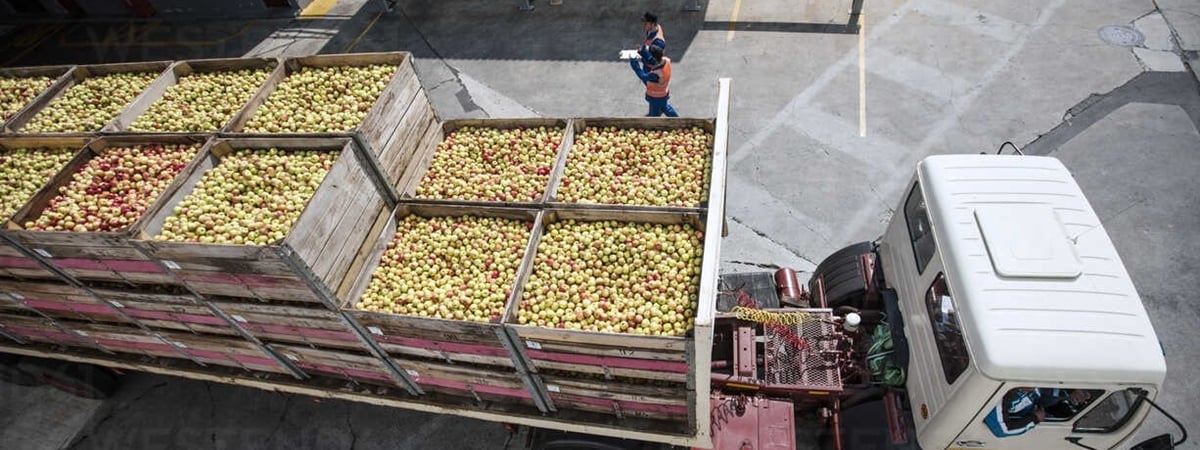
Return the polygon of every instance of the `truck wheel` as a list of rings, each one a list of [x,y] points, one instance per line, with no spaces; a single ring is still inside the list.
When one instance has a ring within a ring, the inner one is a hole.
[[[0,354],[0,381],[21,386],[36,386],[40,384],[37,378],[30,374],[22,370],[18,367],[21,357],[14,355],[4,354]]]
[[[863,241],[846,247],[833,253],[820,263],[817,267],[809,281],[809,289],[815,296],[817,291],[817,279],[822,278],[828,308],[843,306],[861,307],[866,288],[863,281],[864,273],[858,258],[863,254],[873,252],[874,243]]]
[[[42,383],[68,393],[84,398],[100,400],[109,398],[118,389],[118,381],[115,375],[107,369],[91,365],[61,361],[44,360],[40,361],[23,361],[18,365],[21,369],[37,378]]]

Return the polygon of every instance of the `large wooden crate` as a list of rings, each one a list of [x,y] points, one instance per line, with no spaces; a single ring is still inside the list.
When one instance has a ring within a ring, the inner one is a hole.
[[[380,153],[406,115],[413,114],[418,116],[433,113],[423,95],[413,66],[411,53],[405,52],[383,52],[377,53],[334,54],[287,58],[283,62],[283,69],[269,78],[257,96],[248,104],[244,115],[230,123],[224,131],[230,133],[244,133],[246,125],[268,98],[287,77],[306,67],[357,67],[380,64],[393,66],[397,69],[361,123],[353,129],[344,131],[348,134],[359,133],[371,149],[377,149],[374,153]],[[303,134],[323,135],[326,133],[298,133]],[[263,136],[267,133],[253,133],[253,135]]]
[[[222,59],[210,59],[177,61],[166,70],[163,75],[153,82],[139,98],[132,103],[101,131],[106,132],[125,132],[141,116],[147,112],[157,102],[162,99],[169,88],[178,84],[181,78],[197,73],[221,72],[248,69],[269,69],[273,73],[279,71],[279,60],[274,58],[226,58]],[[247,100],[220,126],[210,130],[201,130],[188,133],[207,132],[219,132],[245,115],[249,103],[263,84],[259,84]]]
[[[384,214],[385,196],[376,189],[349,138],[293,138],[241,138],[216,140],[177,190],[165,198],[163,205],[138,230],[142,237],[132,243],[152,259],[160,262],[192,290],[204,296],[288,302],[301,305],[326,306],[331,310],[337,310],[334,291],[348,277],[352,277],[360,247],[367,245],[371,230]],[[340,155],[284,238],[266,245],[245,245],[162,241],[153,239],[160,234],[165,220],[179,203],[192,192],[203,175],[218,164],[222,157],[238,149],[266,150],[270,148],[285,150],[340,150]]]
[[[23,110],[4,124],[6,133],[27,133],[21,129],[44,109],[60,97],[67,91],[87,78],[118,73],[129,73],[150,72],[156,74],[160,77],[165,74],[167,68],[172,64],[168,61],[159,61],[155,62],[142,62],[86,65],[74,66],[61,82],[55,84],[53,90],[40,96]],[[99,128],[85,132],[57,133],[44,133],[48,135],[86,135],[104,128],[119,114],[119,112],[112,117],[103,119],[106,124]],[[131,103],[137,102],[148,93],[144,89]]]
[[[706,192],[704,198],[699,204],[684,206],[662,206],[627,204],[609,204],[565,202],[558,197],[564,182],[571,182],[568,177],[568,170],[573,164],[573,158],[581,135],[587,128],[597,128],[614,127],[618,129],[670,131],[699,128],[715,136],[715,120],[694,118],[581,118],[572,121],[573,135],[572,148],[568,149],[563,166],[550,189],[547,200],[548,206],[556,208],[587,208],[604,209],[619,208],[627,210],[666,211],[684,211],[699,212],[709,204],[713,194],[708,188],[711,177],[696,181],[697,185],[704,186]],[[708,158],[711,162],[714,148],[710,146]],[[651,183],[656,180],[648,179]]]
[[[88,288],[94,295],[121,311],[126,316],[145,326],[156,329],[225,336],[241,336],[232,324],[216,314],[196,297],[181,287],[171,286],[161,286],[145,287],[135,290],[117,286],[93,286]]]
[[[398,167],[405,171],[395,188],[398,196],[401,200],[419,203],[494,206],[499,205],[521,207],[536,207],[550,200],[553,187],[558,184],[573,137],[574,127],[571,120],[547,118],[528,118],[524,119],[456,119],[443,122],[435,139],[421,138],[411,161],[406,167]],[[539,198],[534,201],[493,202],[462,199],[434,199],[417,195],[417,191],[437,154],[437,147],[450,133],[465,127],[501,129],[530,128],[540,127],[555,128],[562,130],[563,135],[559,144],[545,185]]]
[[[619,419],[627,417],[679,422],[683,430],[696,424],[695,397],[695,371],[692,362],[698,345],[692,334],[680,336],[653,336],[572,330],[519,324],[517,317],[524,294],[524,286],[536,267],[532,262],[523,268],[516,297],[509,305],[504,321],[514,343],[514,351],[544,382],[545,394],[556,409],[607,413]],[[614,221],[626,223],[689,224],[702,232],[705,226],[699,213],[640,211],[590,209],[547,209],[539,228],[534,230],[534,238],[540,243],[547,226],[563,220],[590,221]],[[705,300],[697,299],[700,308]]]
[[[20,67],[12,68],[0,68],[0,78],[22,78],[47,77],[51,79],[50,84],[38,94],[23,105],[13,105],[17,108],[10,110],[12,114],[5,114],[4,110],[0,110],[0,131],[10,117],[17,117],[26,109],[32,105],[37,104],[45,97],[50,96],[59,90],[59,86],[67,82],[70,73],[73,66],[61,66]]]
[[[343,314],[323,308],[312,308],[275,304],[258,304],[242,302],[213,302],[214,306],[223,311],[241,327],[252,335],[265,342],[305,345],[318,348],[351,350],[368,353],[372,350]]]
[[[152,284],[179,285],[178,281],[157,262],[148,258],[130,244],[130,239],[143,223],[147,222],[162,205],[164,200],[183,185],[183,181],[204,157],[205,149],[201,146],[192,161],[164,190],[157,199],[149,203],[146,210],[134,224],[122,230],[110,232],[78,232],[26,230],[24,224],[39,217],[59,193],[57,189],[68,184],[75,172],[109,148],[154,144],[203,146],[209,137],[201,135],[147,135],[143,136],[109,136],[93,140],[25,205],[6,225],[7,229],[0,232],[5,237],[75,280],[124,283],[137,285]]]

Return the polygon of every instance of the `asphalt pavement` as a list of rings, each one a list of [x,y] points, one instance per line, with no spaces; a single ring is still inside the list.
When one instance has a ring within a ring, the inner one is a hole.
[[[207,20],[176,18],[142,22],[128,20],[44,23],[15,27],[0,44],[0,63],[4,66],[394,50],[413,51],[420,79],[441,118],[550,116],[555,117],[637,116],[645,113],[640,84],[616,54],[638,42],[638,19],[645,10],[660,11],[674,65],[672,102],[683,116],[711,117],[715,112],[717,78],[732,77],[728,205],[729,235],[722,244],[723,273],[793,267],[805,278],[824,256],[847,244],[876,238],[890,219],[917,160],[932,154],[994,152],[1008,140],[1030,153],[1057,156],[1072,170],[1112,237],[1143,298],[1167,355],[1168,377],[1159,404],[1200,434],[1200,348],[1193,331],[1200,318],[1190,303],[1200,265],[1200,131],[1200,93],[1195,68],[1200,62],[1200,4],[1192,0],[1061,0],[1006,2],[979,0],[888,0],[864,2],[861,15],[851,16],[852,1],[703,0],[699,13],[683,10],[693,2],[566,0],[559,7],[536,1],[534,11],[519,11],[517,1],[401,0],[393,12],[381,11],[379,2],[341,1],[319,18],[295,18],[264,15]],[[4,387],[0,393],[0,449],[53,448],[501,448],[506,435],[498,424],[336,401],[315,402],[307,397],[134,373],[113,400],[94,402],[64,398],[44,388]],[[1140,437],[1173,430],[1169,420],[1152,413]],[[37,414],[62,420],[30,421]]]

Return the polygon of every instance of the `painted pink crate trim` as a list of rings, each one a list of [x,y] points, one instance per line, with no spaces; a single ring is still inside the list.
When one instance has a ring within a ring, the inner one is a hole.
[[[137,260],[105,260],[101,261],[110,269],[119,272],[155,273],[165,273],[165,271],[153,261]]]
[[[54,258],[49,261],[56,266],[64,269],[87,270],[96,270],[111,271],[102,261],[98,260],[78,258]]]
[[[460,353],[489,356],[501,356],[506,357],[510,354],[503,348],[498,345],[493,347],[477,344],[463,344],[403,337],[397,336],[384,336],[372,335],[376,340],[382,343],[389,343],[409,347],[436,350],[452,353]]]
[[[615,400],[622,410],[640,411],[667,414],[676,414],[686,416],[688,412],[687,406],[675,405],[665,405]],[[560,394],[550,393],[551,397],[556,400],[566,400],[578,403],[582,403],[600,407],[611,408],[613,404],[614,400],[567,394]]]
[[[247,330],[261,333],[291,335],[312,338],[345,341],[358,341],[357,336],[349,332],[316,329],[310,328],[297,328],[285,326],[252,323],[245,326]]]
[[[688,367],[686,363],[678,362],[612,357],[603,357],[542,351],[530,349],[524,349],[530,358],[542,360],[576,364],[607,367],[670,372],[677,373],[687,373]]]
[[[150,342],[124,341],[113,339],[97,339],[95,340],[103,346],[119,349],[128,349],[154,351],[167,352],[175,352],[174,348],[166,344]]]
[[[252,287],[289,287],[304,290],[308,289],[308,285],[299,280],[275,278],[264,276],[249,274],[236,274],[220,272],[212,272],[203,274],[195,273],[187,273],[182,275],[185,280],[190,281],[198,281],[210,283],[223,284],[242,285]]]
[[[152,311],[126,308],[124,311],[129,315],[133,317],[140,318],[182,322],[206,325],[228,326],[228,323],[217,317],[192,314],[173,313],[158,311]]]
[[[436,386],[468,392],[472,389],[477,392],[513,397],[526,398],[531,398],[530,393],[525,390],[511,389],[485,385],[471,385],[470,387],[465,383],[440,379],[420,377],[414,377],[413,381],[420,384]]]
[[[186,352],[191,355],[205,360],[218,361],[224,363],[228,363],[235,362],[263,366],[275,366],[274,361],[268,358],[251,356],[250,355],[228,354],[215,351],[187,349]]]
[[[302,368],[324,373],[340,376],[348,376],[352,378],[361,378],[387,382],[392,384],[392,379],[385,374],[355,369],[346,369],[337,367],[301,362],[298,365]]]
[[[66,333],[55,331],[31,329],[22,327],[6,327],[6,331],[19,336],[31,338],[39,337],[78,342],[80,341],[74,336]]]
[[[2,256],[0,259],[0,267],[9,268],[44,268],[31,258],[12,256]]]
[[[70,312],[79,312],[108,315],[116,315],[115,311],[112,311],[109,307],[102,305],[68,303],[45,300],[27,298],[21,302],[32,308],[40,310],[48,310]]]

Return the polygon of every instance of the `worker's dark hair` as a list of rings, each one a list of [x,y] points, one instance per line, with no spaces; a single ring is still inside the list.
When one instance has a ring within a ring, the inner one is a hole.
[[[650,54],[656,62],[662,61],[664,54],[664,49],[657,45],[650,45],[648,49]]]
[[[646,22],[653,23],[657,24],[658,20],[658,16],[650,12],[645,12],[643,17],[643,21]]]

